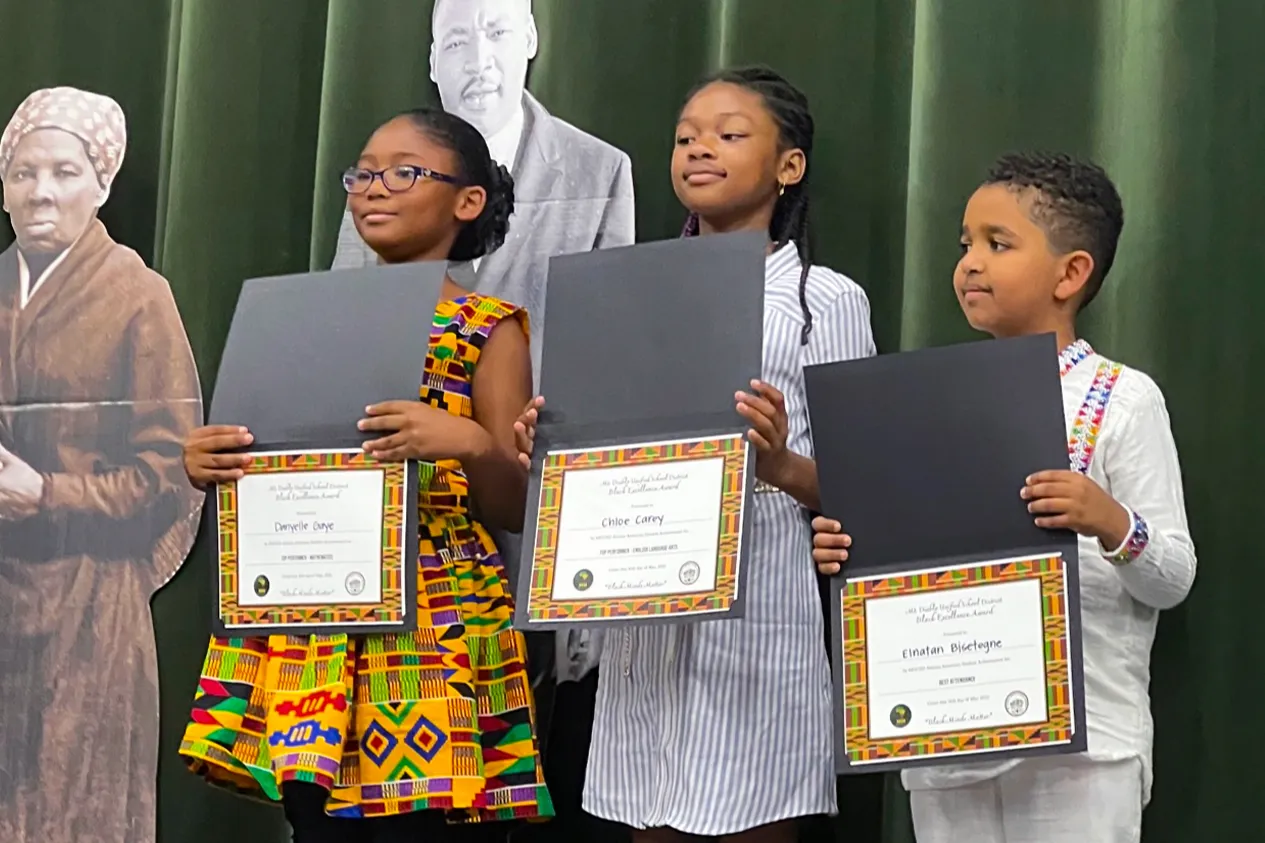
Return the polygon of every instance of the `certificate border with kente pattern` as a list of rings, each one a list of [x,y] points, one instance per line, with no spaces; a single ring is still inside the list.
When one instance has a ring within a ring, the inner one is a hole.
[[[216,491],[217,509],[220,620],[228,630],[248,632],[252,627],[361,625],[378,626],[403,623],[405,619],[404,592],[403,542],[406,526],[406,464],[401,462],[379,462],[361,451],[338,451],[271,452],[250,455],[254,458],[244,470],[248,474],[293,473],[311,471],[380,471],[384,474],[381,579],[381,599],[378,603],[277,607],[243,607],[238,604],[238,552],[237,481],[219,484]]]
[[[738,597],[742,523],[746,501],[748,442],[742,434],[548,453],[543,461],[527,616],[532,621],[589,621],[605,619],[655,618],[711,615],[731,609]],[[723,456],[724,460],[715,587],[712,591],[637,598],[612,598],[585,600],[554,600],[552,594],[564,479],[566,471],[648,464],[662,464]]]
[[[844,748],[849,762],[854,765],[986,753],[1010,749],[1065,744],[1072,740],[1074,727],[1065,567],[1061,554],[1049,554],[975,566],[912,573],[885,578],[861,578],[846,582],[840,592],[842,620]],[[1043,634],[1047,687],[1047,718],[1046,722],[876,740],[869,737],[870,722],[865,610],[868,599],[955,590],[964,587],[1028,580],[1039,580],[1043,615]]]

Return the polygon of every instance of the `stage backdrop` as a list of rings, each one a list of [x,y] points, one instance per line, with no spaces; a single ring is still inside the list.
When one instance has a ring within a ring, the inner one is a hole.
[[[1187,502],[1202,565],[1194,593],[1183,608],[1165,614],[1155,652],[1153,690],[1158,723],[1157,786],[1146,824],[1146,843],[1265,838],[1265,815],[1258,808],[1265,740],[1249,714],[1265,686],[1257,639],[1261,478],[1265,473],[1265,343],[1259,198],[1265,195],[1265,4],[1238,0],[1073,0],[1015,3],[984,0],[535,0],[542,41],[552,45],[533,66],[529,89],[554,113],[629,152],[635,165],[639,238],[656,239],[677,233],[682,217],[667,180],[674,112],[693,79],[719,65],[759,60],[777,66],[809,92],[817,122],[815,226],[819,259],[857,279],[871,295],[881,349],[910,348],[971,338],[949,289],[962,204],[992,156],[1011,147],[1061,148],[1101,158],[1121,185],[1128,216],[1120,258],[1089,319],[1089,338],[1106,352],[1155,374],[1168,397],[1187,479]],[[435,100],[428,78],[430,4],[413,0],[119,0],[87,6],[78,0],[0,0],[0,113],[8,113],[34,88],[66,83],[108,93],[126,109],[132,134],[127,164],[102,215],[115,238],[139,250],[171,281],[208,389],[242,278],[328,265],[344,200],[337,178],[375,124],[398,109]],[[157,603],[164,723],[160,802],[161,839],[175,843],[281,843],[280,815],[211,791],[183,770],[175,754],[205,644],[209,555],[204,543]],[[904,799],[897,785],[879,780],[846,781],[840,841],[909,841]]]

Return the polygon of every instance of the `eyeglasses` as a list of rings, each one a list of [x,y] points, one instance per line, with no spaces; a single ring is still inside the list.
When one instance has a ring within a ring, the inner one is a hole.
[[[423,167],[411,165],[398,165],[393,167],[377,171],[360,168],[350,168],[343,173],[342,181],[347,194],[359,194],[367,192],[372,186],[375,179],[381,179],[384,186],[389,192],[395,193],[407,191],[412,188],[419,178],[427,178],[456,185],[461,182],[455,177]]]

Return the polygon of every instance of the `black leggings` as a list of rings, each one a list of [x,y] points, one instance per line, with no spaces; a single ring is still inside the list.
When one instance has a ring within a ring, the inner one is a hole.
[[[283,805],[286,818],[292,828],[292,843],[505,843],[507,834],[515,824],[503,822],[489,822],[464,825],[452,825],[446,822],[442,811],[428,810],[382,818],[360,819],[333,818],[324,813],[328,792],[319,786],[301,782],[287,782],[283,787]]]

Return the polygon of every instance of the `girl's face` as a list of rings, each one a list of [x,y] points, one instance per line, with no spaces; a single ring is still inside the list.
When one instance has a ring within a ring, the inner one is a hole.
[[[482,187],[462,186],[422,176],[407,190],[390,192],[381,179],[376,177],[367,191],[349,196],[349,205],[357,231],[368,246],[388,263],[418,260],[445,260],[461,228],[478,217],[486,200],[486,193]],[[458,157],[450,150],[432,140],[408,118],[402,117],[386,123],[373,134],[359,158],[357,167],[375,172],[403,166],[423,167],[445,175],[457,176]]]
[[[779,184],[796,184],[803,176],[803,156],[800,150],[781,150],[779,127],[759,94],[730,83],[718,82],[705,86],[688,101],[680,116],[671,166],[673,186],[678,198],[687,209],[713,224],[721,224],[761,215],[770,216],[778,195]]]

